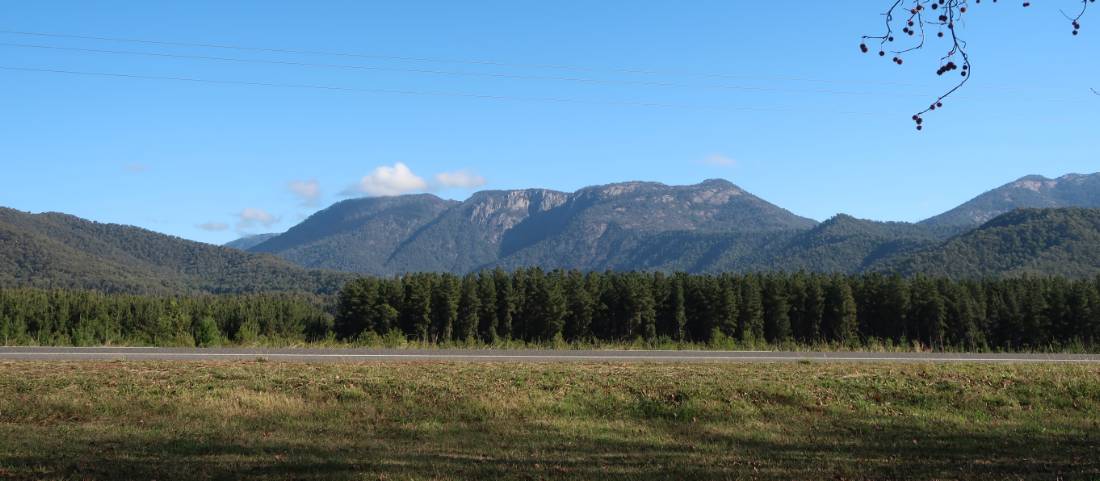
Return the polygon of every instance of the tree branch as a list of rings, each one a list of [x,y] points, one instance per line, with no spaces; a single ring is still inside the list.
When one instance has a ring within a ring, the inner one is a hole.
[[[864,54],[871,50],[867,44],[868,40],[878,40],[878,55],[885,58],[887,51],[893,54],[892,61],[899,66],[904,64],[903,56],[907,53],[926,48],[927,30],[937,30],[936,37],[950,40],[950,48],[940,60],[940,65],[936,73],[940,76],[958,70],[961,77],[953,86],[924,109],[912,116],[918,131],[923,129],[924,115],[943,107],[944,100],[962,88],[970,79],[972,67],[965,40],[961,39],[957,27],[970,9],[970,0],[895,0],[883,15],[885,19],[885,32],[881,35],[864,35],[860,48]],[[905,18],[901,33],[909,37],[916,37],[908,47],[889,49],[888,45],[896,43],[895,33],[897,16]],[[1095,0],[1080,0],[1081,10],[1074,16],[1061,12],[1073,25],[1072,35],[1079,35],[1081,19]],[[1022,6],[1029,7],[1031,2],[1025,1]],[[976,4],[980,4],[982,0],[972,0]]]

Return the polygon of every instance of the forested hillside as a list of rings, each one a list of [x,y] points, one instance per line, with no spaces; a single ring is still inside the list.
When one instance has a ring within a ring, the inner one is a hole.
[[[233,249],[194,242],[134,227],[92,222],[64,214],[30,214],[0,207],[0,287],[28,286],[50,288],[80,288],[110,291],[160,293],[289,291],[334,292],[350,277],[345,274],[308,270],[272,256],[252,254]]]
[[[250,249],[251,252],[275,254],[305,267],[378,274],[399,272],[387,269],[387,262],[399,246],[420,229],[434,220],[448,208],[456,204],[429,194],[353,199],[340,202],[311,216],[285,233],[274,237]]]
[[[1080,278],[1100,275],[1100,209],[1067,208],[1063,209],[1026,209],[1014,211],[1000,216],[977,229],[954,238],[940,245],[916,253],[906,258],[884,265],[881,269],[910,274],[920,273],[958,278],[995,276],[1054,275]]]

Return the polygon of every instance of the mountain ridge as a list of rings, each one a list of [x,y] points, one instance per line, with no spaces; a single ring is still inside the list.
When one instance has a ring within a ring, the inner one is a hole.
[[[799,216],[766,201],[723,179],[710,179],[693,185],[673,186],[655,182],[634,181],[584,187],[570,193],[546,189],[489,190],[477,192],[464,201],[445,201],[429,194],[343,201],[318,213],[282,234],[253,247],[250,251],[272,253],[311,268],[323,268],[378,275],[391,275],[413,271],[467,272],[483,268],[539,265],[585,268],[595,265],[615,265],[618,251],[654,235],[672,231],[709,232],[767,232],[809,229],[818,222]],[[393,211],[406,203],[431,201],[435,207],[410,218]],[[351,223],[330,219],[333,210],[349,210],[348,216],[370,218],[369,222]],[[395,229],[391,223],[373,222],[377,218],[392,219],[409,219],[413,228]],[[361,261],[367,251],[372,258],[370,262]],[[390,236],[386,242],[378,241],[382,236]]]
[[[1088,174],[1069,173],[1053,179],[1038,175],[1028,175],[983,193],[952,209],[919,222],[920,224],[937,227],[950,227],[975,228],[999,215],[1021,208],[1044,208],[1077,207],[1100,208],[1100,173]]]

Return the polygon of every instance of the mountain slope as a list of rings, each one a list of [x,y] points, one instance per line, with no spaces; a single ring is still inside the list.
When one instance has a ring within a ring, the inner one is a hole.
[[[279,235],[278,233],[267,233],[263,234],[259,234],[246,236],[224,244],[224,246],[240,250],[248,250],[266,241]]]
[[[392,273],[386,266],[387,261],[400,245],[420,229],[437,219],[441,213],[458,203],[427,194],[355,199],[340,202],[314,214],[286,232],[251,248],[250,252],[272,253],[302,266],[379,275]]]
[[[907,275],[924,274],[957,278],[998,276],[1039,275],[1062,275],[1072,277],[1088,277],[1100,274],[1100,209],[1067,208],[1063,209],[1022,209],[999,216],[977,229],[951,239],[940,245],[883,265],[880,269],[897,271]]]
[[[29,286],[59,288],[92,288],[110,291],[143,292],[243,292],[277,290],[295,290],[330,292],[338,288],[348,276],[341,274],[307,270],[275,257],[245,253],[233,249],[194,242],[134,227],[92,222],[65,214],[31,214],[0,207],[0,286]]]
[[[738,270],[785,271],[790,272],[803,270],[818,272],[859,273],[884,260],[935,245],[941,240],[941,234],[932,228],[914,224],[895,222],[881,222],[859,219],[841,213],[811,229],[793,236],[780,247],[761,251],[738,264]]]
[[[1100,207],[1100,173],[1088,175],[1070,174],[1054,179],[1034,175],[1025,177],[987,192],[947,212],[925,220],[920,224],[937,227],[975,228],[999,215],[1021,208],[1050,208],[1075,207],[1096,208]]]
[[[485,191],[476,193],[467,200],[444,211],[439,217],[416,232],[396,249],[386,262],[387,272],[430,271],[466,272],[494,263],[499,259],[502,240],[513,228],[534,216],[553,210],[566,202],[568,195],[562,192],[540,189],[506,191]]]

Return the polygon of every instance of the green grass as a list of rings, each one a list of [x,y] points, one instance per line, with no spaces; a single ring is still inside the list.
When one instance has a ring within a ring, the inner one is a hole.
[[[70,363],[0,362],[0,479],[163,479],[334,479],[338,480],[467,479],[501,480],[796,479],[1100,479],[1100,367],[1079,365],[785,364],[522,364],[404,363],[352,364],[104,362]]]

